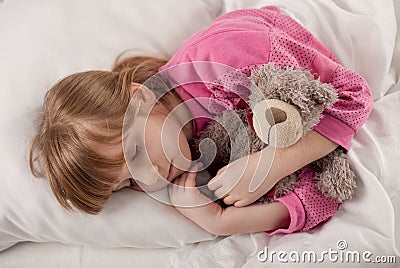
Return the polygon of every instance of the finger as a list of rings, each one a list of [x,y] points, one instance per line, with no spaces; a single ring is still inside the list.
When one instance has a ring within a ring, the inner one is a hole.
[[[249,203],[249,202],[245,200],[240,200],[238,201],[237,201],[233,203],[235,207],[244,207],[250,204]]]
[[[220,182],[220,179],[222,179],[223,174],[225,171],[227,166],[222,167],[224,168],[219,169],[216,175],[209,181],[207,185],[208,187],[211,191],[215,191],[216,190],[222,186],[222,182]]]
[[[200,169],[202,169],[204,165],[200,162],[198,162],[194,164],[189,168],[188,172],[192,173],[194,172],[198,172],[202,170]]]
[[[222,186],[222,182],[219,180],[221,179],[220,174],[219,176],[217,172],[217,175],[212,178],[207,184],[207,186],[211,191],[215,191],[216,190]]]
[[[229,195],[223,199],[224,203],[228,205],[231,205],[238,201],[237,199]]]
[[[227,197],[228,193],[228,191],[226,191],[224,187],[222,187],[220,188],[215,191],[214,192],[214,196],[218,198],[218,199],[222,199],[226,197]]]
[[[184,186],[187,187],[196,187],[196,179],[195,181],[197,174],[198,173],[188,173],[187,178],[186,178]]]
[[[230,165],[229,164],[224,166],[218,170],[216,175],[220,176],[227,170]]]
[[[214,178],[208,182],[207,185],[208,189],[212,191],[214,191],[220,188],[221,186],[222,188],[222,183],[219,181],[217,181],[219,180]]]
[[[178,182],[178,186],[183,187],[184,187],[186,178],[187,178],[188,173],[183,173],[179,178]]]

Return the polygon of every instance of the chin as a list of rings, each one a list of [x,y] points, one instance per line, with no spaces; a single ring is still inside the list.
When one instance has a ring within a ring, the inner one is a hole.
[[[149,192],[153,192],[158,191],[166,187],[170,182],[164,180],[160,182],[155,185],[147,186],[149,185],[141,185],[141,188],[144,190],[142,191]]]

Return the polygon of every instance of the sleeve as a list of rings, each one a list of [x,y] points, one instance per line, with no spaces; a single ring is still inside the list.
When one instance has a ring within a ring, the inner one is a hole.
[[[338,100],[333,106],[324,110],[324,116],[314,130],[340,145],[347,150],[349,149],[351,140],[364,123],[371,112],[373,103],[371,91],[366,81],[358,74],[342,66],[328,49],[304,28],[297,24],[293,20],[282,15],[276,23],[278,28],[274,29],[271,33],[271,46],[270,61],[281,66],[289,66],[308,69],[312,74],[322,82],[331,84],[337,90],[338,96]],[[293,33],[289,28],[295,28],[297,31]]]
[[[286,195],[280,198],[276,199],[277,202],[280,202],[286,206],[289,212],[290,218],[290,224],[287,229],[283,229],[283,228],[271,231],[264,232],[268,235],[272,235],[276,234],[281,233],[285,234],[292,233],[299,231],[304,227],[306,220],[306,214],[303,205],[298,197],[294,192],[291,192]]]
[[[306,231],[330,219],[336,212],[339,206],[339,202],[331,198],[324,195],[318,188],[315,179],[315,174],[312,168],[305,168],[299,175],[299,179],[293,191],[286,195],[275,200],[280,202],[286,206],[289,212],[290,218],[290,226],[286,229],[279,229],[266,232],[269,235],[280,233],[291,233],[299,231]]]
[[[373,101],[371,91],[366,81],[361,76],[339,64],[338,63],[336,68],[330,77],[326,82],[330,84],[337,89],[338,97],[338,101],[330,108],[325,109],[323,114],[324,116],[321,120],[318,125],[314,127],[314,130],[340,145],[347,150],[349,149],[351,140],[365,122],[371,112],[373,105]]]

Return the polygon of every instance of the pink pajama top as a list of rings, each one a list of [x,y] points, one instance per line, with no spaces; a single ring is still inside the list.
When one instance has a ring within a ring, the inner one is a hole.
[[[283,67],[291,67],[307,69],[322,82],[329,83],[337,90],[338,100],[332,107],[324,110],[322,118],[314,130],[348,150],[352,138],[366,120],[371,111],[373,102],[368,84],[360,75],[342,66],[327,48],[315,38],[312,34],[293,19],[282,13],[278,7],[269,6],[259,9],[247,9],[234,11],[218,17],[209,27],[194,34],[183,43],[165,66],[159,70],[165,72],[168,79],[178,85],[175,90],[188,105],[194,118],[194,130],[195,134],[202,129],[216,114],[220,114],[222,110],[238,108],[240,98],[233,89],[236,77],[228,76],[232,83],[226,82],[221,87],[221,83],[212,83],[224,76],[217,68],[206,68],[205,74],[207,82],[200,81],[189,83],[185,80],[191,71],[175,71],[172,67],[182,64],[200,61],[214,62],[229,66],[250,77],[251,70],[263,64],[270,63]],[[313,215],[307,212],[306,205],[315,197],[302,198],[294,190],[292,199],[284,201],[291,214],[291,225],[288,230],[281,232],[290,232],[308,229],[333,215],[332,209],[324,215],[324,209],[318,209],[317,219],[312,219]],[[321,202],[329,207],[337,209],[337,202],[327,199]],[[309,224],[307,229],[307,220],[316,221],[316,224]],[[195,67],[191,72],[199,72]]]

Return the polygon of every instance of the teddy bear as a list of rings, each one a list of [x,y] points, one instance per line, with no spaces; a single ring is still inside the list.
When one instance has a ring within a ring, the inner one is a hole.
[[[195,157],[206,166],[223,166],[237,159],[260,150],[268,146],[279,148],[290,146],[294,144],[308,133],[322,118],[324,109],[333,105],[338,99],[336,90],[329,83],[323,83],[318,79],[314,79],[313,75],[307,70],[289,67],[281,67],[270,63],[257,67],[251,71],[250,80],[251,84],[246,108],[240,109],[229,109],[225,110],[206,125],[193,140],[191,145]],[[282,179],[275,185],[273,195],[262,201],[270,202],[292,191],[298,179],[298,175],[305,168],[310,167],[314,170],[316,186],[323,194],[336,200],[340,203],[353,197],[356,185],[356,176],[343,149],[339,147],[331,153]]]

